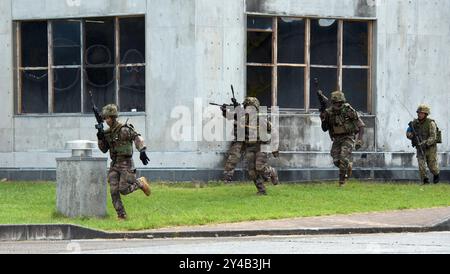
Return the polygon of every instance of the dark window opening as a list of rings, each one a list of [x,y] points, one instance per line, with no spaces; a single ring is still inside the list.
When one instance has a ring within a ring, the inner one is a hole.
[[[47,26],[47,22],[23,22],[21,25],[21,44],[22,67],[48,67],[48,43]]]
[[[60,65],[81,65],[81,58],[80,51],[81,53],[80,21],[54,21],[52,26],[53,34],[53,64],[57,66]]]
[[[246,35],[248,36],[247,43],[247,59],[249,63],[272,63],[272,33],[264,32],[250,32]]]
[[[318,19],[316,20],[311,20],[311,64],[320,65],[337,65],[338,58],[337,55],[337,43],[338,25],[337,20],[331,19]]]
[[[118,18],[113,17],[99,18],[17,22],[15,24],[18,37],[18,67],[14,78],[17,90],[17,113],[21,114],[68,113],[92,113],[92,108],[90,91],[95,104],[100,108],[107,104],[113,103],[118,105],[121,111],[132,112],[145,112],[145,71],[146,67],[145,48],[145,19],[142,15],[134,17]]]
[[[287,17],[283,17],[278,19],[278,63],[294,63],[301,64],[305,63],[304,53],[305,49],[305,23],[303,19],[292,19]]]
[[[81,86],[81,69],[78,68],[74,69],[54,69],[54,101],[55,99],[54,108],[54,113],[77,113],[81,112],[81,92],[80,94]]]
[[[125,67],[121,69],[121,73],[120,78],[121,82],[119,95],[120,99],[121,111],[128,112],[140,112],[145,110],[145,100],[142,99],[145,98],[145,67]]]
[[[281,108],[294,108],[299,109],[304,108],[304,68],[286,67],[278,67],[278,106]]]
[[[249,96],[258,98],[260,102],[261,106],[265,106],[270,107],[272,104],[271,94],[272,86],[271,82],[272,68],[268,67],[253,67],[249,66],[247,69],[247,95]]]
[[[343,65],[368,65],[368,23],[364,22],[344,22],[343,41]]]
[[[48,113],[48,70],[25,70],[21,73],[22,75],[22,89],[21,108],[23,113]]]
[[[343,69],[343,89],[345,93],[347,101],[357,110],[360,111],[367,112],[368,109],[367,104],[367,98],[368,94],[367,93],[368,73],[367,69]]]

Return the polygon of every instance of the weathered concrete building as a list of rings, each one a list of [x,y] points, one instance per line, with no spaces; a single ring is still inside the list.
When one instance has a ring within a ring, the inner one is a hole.
[[[234,85],[239,101],[247,95],[257,96],[266,106],[279,105],[281,159],[272,162],[281,169],[281,180],[303,180],[336,177],[329,152],[331,144],[328,135],[321,131],[317,100],[312,79],[319,78],[326,93],[343,88],[351,104],[361,111],[367,126],[364,148],[355,155],[358,176],[366,178],[384,178],[411,179],[417,176],[414,151],[404,136],[407,125],[418,104],[423,102],[432,105],[432,116],[443,131],[443,144],[439,146],[440,163],[445,171],[448,164],[449,97],[447,89],[450,76],[450,1],[396,0],[170,0],[0,0],[0,55],[3,64],[0,68],[0,177],[20,179],[46,179],[55,177],[56,158],[70,155],[64,144],[68,141],[80,139],[95,140],[94,118],[91,112],[89,90],[98,106],[113,102],[119,105],[124,120],[129,119],[145,138],[150,150],[151,164],[145,168],[136,161],[140,170],[151,178],[182,180],[220,178],[227,142],[205,140],[194,127],[188,132],[191,138],[181,141],[173,138],[173,127],[178,119],[173,107],[183,106],[192,112],[192,123],[206,124],[208,120],[200,115],[199,102],[205,106],[210,102],[228,102],[231,95],[230,84]]]

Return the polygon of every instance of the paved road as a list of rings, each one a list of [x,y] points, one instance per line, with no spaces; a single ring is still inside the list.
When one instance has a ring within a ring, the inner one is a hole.
[[[393,253],[417,253],[450,254],[450,232],[435,233],[376,234],[362,235],[338,235],[316,236],[268,237],[228,238],[165,239],[141,240],[108,240],[74,241],[36,242],[0,242],[0,253],[37,253],[41,254],[54,253],[123,254],[259,254],[308,254],[313,253],[328,254]]]

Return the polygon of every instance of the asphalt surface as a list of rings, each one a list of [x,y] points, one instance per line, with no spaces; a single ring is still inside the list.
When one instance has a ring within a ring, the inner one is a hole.
[[[309,236],[268,236],[233,238],[194,238],[139,240],[100,240],[78,241],[36,241],[14,242],[1,242],[0,247],[0,254],[139,254],[450,254],[450,232],[431,232],[426,233],[375,234],[364,235],[331,235]]]

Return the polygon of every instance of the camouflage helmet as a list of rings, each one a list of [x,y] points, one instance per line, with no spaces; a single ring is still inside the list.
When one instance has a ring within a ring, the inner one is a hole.
[[[244,107],[250,106],[254,106],[257,110],[258,109],[260,108],[260,104],[259,100],[255,97],[247,97],[244,101],[243,103]]]
[[[344,93],[340,91],[333,91],[335,92],[331,93],[331,102],[334,103],[338,103],[340,102],[345,103],[346,101],[346,99]]]
[[[424,104],[420,104],[417,109],[417,113],[424,113],[428,115],[430,115],[431,111],[430,107],[428,105]]]
[[[118,116],[118,109],[116,105],[114,104],[111,104],[104,106],[102,110],[102,115],[104,118],[108,117],[112,117],[117,118]]]

